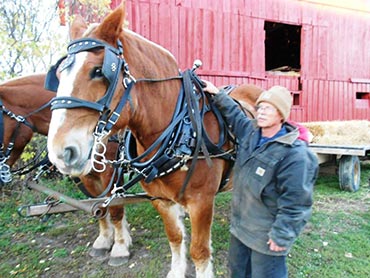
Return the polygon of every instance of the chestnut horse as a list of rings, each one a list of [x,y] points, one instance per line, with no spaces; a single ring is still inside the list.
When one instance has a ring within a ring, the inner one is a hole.
[[[63,173],[69,175],[86,175],[93,169],[96,157],[104,157],[104,149],[108,136],[127,128],[132,136],[127,137],[121,159],[115,163],[133,172],[135,177],[132,183],[139,180],[143,189],[154,198],[152,204],[162,217],[172,255],[171,268],[167,277],[185,277],[187,264],[186,259],[185,231],[181,218],[185,210],[189,215],[191,226],[190,254],[195,266],[197,277],[213,277],[213,270],[211,248],[211,229],[215,197],[221,186],[229,180],[232,167],[232,156],[229,151],[235,146],[230,135],[221,136],[224,127],[220,121],[220,115],[213,111],[211,96],[202,92],[202,84],[193,71],[179,72],[179,67],[173,55],[165,49],[131,31],[122,28],[125,18],[124,2],[87,34],[86,23],[78,16],[71,25],[70,33],[72,40],[68,47],[68,56],[59,66],[58,71],[49,73],[60,79],[57,96],[52,103],[52,116],[48,137],[49,160]],[[252,107],[261,91],[252,86],[239,86],[231,94]],[[114,188],[114,197],[123,197],[131,185],[127,184]],[[223,189],[230,189],[230,181]],[[198,90],[189,92],[194,86]]]
[[[5,158],[1,161],[3,167],[6,166],[10,169],[20,156],[35,132],[43,135],[47,135],[51,116],[50,106],[48,104],[51,99],[55,97],[55,93],[44,89],[45,74],[39,74],[16,78],[0,84],[0,99],[2,103],[2,116],[3,123],[0,127],[3,134],[2,142],[4,147]],[[132,241],[130,235],[122,206],[110,207],[107,217],[99,220],[100,232],[91,249],[90,255],[94,257],[104,257],[110,252],[110,259],[108,263],[111,265],[120,265],[127,261],[129,254],[129,247]],[[79,176],[87,192],[93,196],[97,196],[101,194],[109,184],[113,169],[109,167],[102,173],[91,172],[88,176]],[[115,158],[118,143],[110,142],[107,151],[107,156],[111,159]]]

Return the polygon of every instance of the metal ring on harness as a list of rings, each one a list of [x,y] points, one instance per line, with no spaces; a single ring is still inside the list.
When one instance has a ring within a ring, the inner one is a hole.
[[[6,183],[8,183],[12,181],[12,176],[10,170],[10,166],[5,163],[1,163],[3,164],[0,164],[0,178],[1,182]]]
[[[131,82],[133,81],[129,78],[128,77],[124,77],[122,81],[122,83],[126,90],[128,86],[130,82]]]

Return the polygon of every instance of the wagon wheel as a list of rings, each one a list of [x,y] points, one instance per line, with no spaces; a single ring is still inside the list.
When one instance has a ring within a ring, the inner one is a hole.
[[[360,185],[360,177],[361,173],[360,166],[360,161],[358,157],[359,156],[356,156],[342,155],[339,161],[339,181],[340,189],[346,191],[355,192],[359,189]]]

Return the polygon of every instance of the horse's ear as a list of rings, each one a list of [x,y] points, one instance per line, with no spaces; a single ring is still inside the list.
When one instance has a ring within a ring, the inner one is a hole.
[[[85,21],[82,17],[81,15],[76,15],[76,16],[72,23],[70,27],[70,36],[71,40],[74,40],[82,37],[82,36],[87,29],[88,27]]]
[[[125,19],[125,11],[126,13],[125,5],[125,1],[122,1],[121,5],[120,5],[110,14],[109,14],[97,28],[95,33],[99,38],[104,40],[111,44],[115,45],[122,31],[124,25]]]

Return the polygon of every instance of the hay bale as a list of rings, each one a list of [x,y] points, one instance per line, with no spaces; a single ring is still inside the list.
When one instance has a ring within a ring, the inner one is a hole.
[[[316,122],[312,122],[302,123],[302,125],[309,129],[313,136],[312,143],[318,144],[333,145],[370,145],[370,121],[362,120],[355,120],[351,121],[336,121]]]

